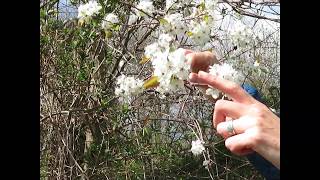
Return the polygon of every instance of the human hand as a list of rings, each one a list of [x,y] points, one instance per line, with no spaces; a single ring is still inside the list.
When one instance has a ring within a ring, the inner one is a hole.
[[[215,54],[209,51],[199,52],[195,52],[191,50],[187,50],[186,48],[185,53],[186,57],[191,68],[191,72],[196,73],[197,73],[201,70],[202,71],[208,72],[209,70],[209,66],[219,63],[217,59]]]
[[[215,105],[213,117],[213,124],[219,134],[220,134],[226,139],[225,142],[226,147],[232,152],[238,155],[245,155],[253,151],[255,151],[280,169],[280,119],[263,104],[251,97],[248,93],[235,83],[218,77],[213,76],[203,71],[199,71],[198,73],[191,73],[189,77],[190,81],[194,83],[205,84],[209,85],[227,94],[233,101],[222,100],[218,100]],[[231,134],[228,131],[229,122],[232,122],[235,134]],[[233,121],[226,121],[226,118],[230,118],[234,119]]]
[[[219,64],[215,54],[209,51],[199,52],[195,52],[191,50],[187,50],[186,48],[185,52],[185,56],[186,54],[187,61],[190,66],[191,70],[191,72],[196,73],[197,73],[200,71],[210,72],[209,71],[209,66],[213,65],[214,64]],[[214,99],[210,96],[206,95],[206,91],[208,88],[208,86],[207,85],[203,85],[197,84],[198,85],[194,85],[200,89],[200,90],[209,100],[214,101]]]

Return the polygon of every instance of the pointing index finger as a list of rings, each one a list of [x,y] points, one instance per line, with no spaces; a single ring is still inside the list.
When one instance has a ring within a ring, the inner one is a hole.
[[[190,81],[196,83],[209,85],[225,93],[229,96],[235,101],[244,103],[249,104],[253,103],[253,98],[244,90],[237,84],[234,82],[218,77],[212,75],[208,73],[201,71],[200,70],[198,74],[194,73],[191,73],[189,77]]]

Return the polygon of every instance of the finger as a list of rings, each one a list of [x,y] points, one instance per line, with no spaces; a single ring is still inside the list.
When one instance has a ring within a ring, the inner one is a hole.
[[[247,133],[244,133],[240,134],[227,138],[225,142],[225,146],[233,153],[237,155],[245,155],[250,153],[253,152],[252,147],[252,143],[250,135]]]
[[[234,82],[218,77],[212,75],[208,73],[201,71],[200,70],[198,74],[192,72],[189,76],[190,81],[194,83],[202,84],[202,85],[206,84],[211,86],[225,93],[229,96],[235,101],[244,103],[249,104],[255,101],[254,100],[245,90],[244,90],[237,84]]]
[[[204,71],[208,71],[209,70],[209,66],[215,64],[215,63],[219,63],[216,58],[216,56],[212,53],[208,51],[202,52],[191,52],[187,50],[187,54],[186,55],[187,61],[190,65],[191,67],[191,71],[196,73],[200,71],[200,70]]]
[[[231,118],[236,119],[244,115],[245,111],[245,106],[237,102],[230,101],[224,100],[218,100],[215,104],[213,116],[213,124],[216,129],[217,127],[217,125],[222,122],[226,120],[226,117],[230,117]]]
[[[189,49],[184,49],[185,51],[185,55],[192,53],[193,53],[193,51]]]
[[[255,123],[255,120],[250,117],[246,116],[243,116],[238,119],[232,120],[233,125],[232,123],[232,125],[235,133],[238,134],[244,133],[247,129],[254,127]],[[231,122],[225,121],[227,122],[222,122],[217,125],[217,132],[225,138],[228,138],[232,136],[228,131],[228,126]]]
[[[253,149],[242,149],[240,153],[239,151],[237,155],[242,156],[244,156],[252,153],[255,152]]]

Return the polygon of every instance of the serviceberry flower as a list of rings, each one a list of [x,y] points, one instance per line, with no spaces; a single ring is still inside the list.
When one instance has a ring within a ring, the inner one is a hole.
[[[196,156],[200,155],[205,149],[205,147],[203,145],[203,141],[202,141],[198,139],[199,140],[193,141],[192,140],[192,145],[191,152]]]
[[[88,23],[92,18],[92,16],[97,15],[102,8],[96,1],[89,1],[88,3],[80,5],[78,8],[78,14],[79,22],[82,23]]]

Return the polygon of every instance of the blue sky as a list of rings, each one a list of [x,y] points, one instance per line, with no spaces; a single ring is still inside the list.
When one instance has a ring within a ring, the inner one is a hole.
[[[77,15],[77,7],[71,6],[69,0],[61,0],[60,2],[59,0],[59,5],[61,13],[60,14],[61,17],[65,17],[66,15],[70,17],[76,17]],[[278,17],[276,15],[272,15],[271,13],[275,13],[269,8],[270,7],[264,6],[263,10],[269,13],[264,13],[264,15],[268,17],[274,18]],[[280,14],[280,6],[272,6],[273,10]],[[256,7],[259,8],[259,6]]]

